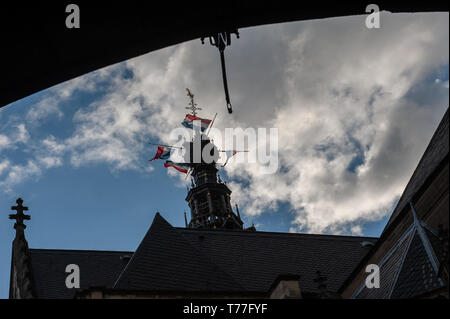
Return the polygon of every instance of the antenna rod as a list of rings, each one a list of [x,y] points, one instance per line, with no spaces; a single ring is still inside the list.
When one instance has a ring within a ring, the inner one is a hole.
[[[235,205],[239,219],[241,219],[240,214],[239,208],[237,202]]]
[[[206,136],[208,136],[211,129],[214,123],[217,116],[217,113],[215,113],[215,115],[210,125],[206,134]]]
[[[174,149],[176,148],[177,149],[183,149],[183,147],[178,147],[161,144],[158,144],[149,142],[148,144],[152,145],[161,146]]]
[[[188,172],[186,174],[185,180],[188,180],[186,179],[190,176],[192,169],[192,167],[189,167]]]

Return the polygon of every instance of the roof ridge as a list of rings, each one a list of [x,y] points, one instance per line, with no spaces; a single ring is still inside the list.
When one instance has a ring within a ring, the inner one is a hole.
[[[152,223],[144,236],[135,252],[134,251],[133,255],[127,264],[121,272],[115,282],[113,286],[113,288],[115,288],[117,284],[118,284],[130,265],[134,263],[135,257],[140,251],[143,243],[145,239],[149,234],[152,228],[160,218],[168,224],[162,216],[160,216],[159,212],[157,212],[152,222]]]
[[[116,254],[123,253],[129,253],[133,254],[135,252],[131,251],[123,251],[103,250],[97,250],[85,249],[87,250],[81,249],[46,249],[34,248],[30,248],[29,250],[34,253],[42,253],[49,252],[47,253],[54,252],[65,252],[69,253],[74,252],[89,253],[93,252],[98,253],[118,253]]]
[[[240,230],[212,230],[192,229],[188,229],[181,227],[174,227],[174,229],[184,232],[190,232],[194,233],[197,232],[215,234],[219,233],[222,234],[235,235],[240,236],[240,235],[244,236],[249,234],[256,235],[272,235],[287,236],[310,237],[316,237],[319,239],[325,239],[325,237],[329,237],[331,239],[335,238],[346,239],[373,239],[377,240],[379,238],[377,237],[359,236],[343,235],[320,234],[306,233],[294,233],[274,232],[260,231],[252,232],[248,232]]]

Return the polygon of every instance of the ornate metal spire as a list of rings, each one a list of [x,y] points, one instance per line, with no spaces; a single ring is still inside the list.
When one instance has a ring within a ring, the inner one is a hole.
[[[189,107],[186,107],[186,109],[190,110],[193,116],[196,116],[198,110],[202,110],[202,108],[197,107],[197,105],[194,100],[194,93],[193,95],[189,88],[186,88],[187,94],[187,95],[190,99]]]

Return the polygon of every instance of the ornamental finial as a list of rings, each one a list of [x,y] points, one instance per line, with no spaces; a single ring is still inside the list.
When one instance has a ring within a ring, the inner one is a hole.
[[[186,107],[186,109],[191,110],[193,116],[196,116],[197,112],[197,110],[202,110],[202,108],[198,108],[197,105],[194,100],[194,93],[193,95],[189,88],[186,88],[187,94],[187,95],[190,99],[189,107]]]
[[[20,198],[16,199],[17,206],[12,206],[11,209],[17,211],[17,213],[15,214],[11,214],[9,215],[9,219],[13,219],[17,221],[14,225],[14,227],[18,232],[19,230],[23,231],[26,227],[26,225],[22,222],[25,220],[30,220],[30,215],[27,215],[22,212],[27,211],[28,211],[28,207],[24,206],[22,206],[23,202],[24,201]]]

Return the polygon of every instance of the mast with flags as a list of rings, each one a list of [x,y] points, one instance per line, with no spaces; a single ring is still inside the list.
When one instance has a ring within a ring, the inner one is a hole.
[[[181,123],[184,127],[189,129],[200,130],[200,134],[203,135],[208,136],[217,116],[217,112],[214,116],[213,120],[202,118],[197,116],[198,111],[202,109],[195,102],[195,97],[189,88],[186,88],[187,94],[190,100],[189,105],[186,109],[190,111],[190,114],[186,114],[184,119]],[[192,165],[189,163],[177,163],[170,160],[173,149],[184,149],[181,147],[152,143],[148,143],[157,146],[157,150],[155,156],[149,160],[151,162],[158,159],[166,161],[164,165],[167,168],[172,167],[186,175],[186,180],[192,170]],[[218,151],[226,154],[226,160],[222,167],[225,167],[229,159],[240,152],[249,152],[247,151],[241,151],[231,150],[229,151]]]

